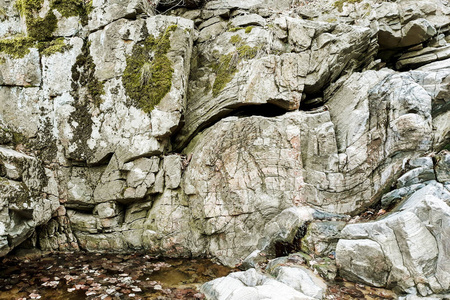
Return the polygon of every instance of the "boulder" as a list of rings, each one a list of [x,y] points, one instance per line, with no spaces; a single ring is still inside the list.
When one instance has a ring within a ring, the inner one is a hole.
[[[448,248],[448,233],[450,193],[442,184],[434,181],[414,193],[390,214],[386,217],[376,221],[365,223],[347,225],[342,232],[342,239],[338,242],[336,252],[336,260],[341,275],[347,279],[365,283],[370,285],[394,288],[395,287],[404,292],[411,292],[411,287],[423,296],[434,294],[450,292],[449,270],[447,262],[449,257]]]
[[[257,300],[261,299],[306,300],[311,300],[315,298],[309,297],[302,293],[297,291],[291,287],[269,277],[259,273],[254,269],[250,269],[245,272],[238,272],[232,273],[226,277],[219,278],[202,285],[200,291],[206,295],[207,299],[216,300],[222,300],[246,299]]]

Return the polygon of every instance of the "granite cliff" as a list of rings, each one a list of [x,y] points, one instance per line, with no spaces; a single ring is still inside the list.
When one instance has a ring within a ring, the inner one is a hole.
[[[445,0],[309,0],[189,1],[125,0],[0,0],[0,249],[2,257],[17,247],[32,247],[47,251],[77,250],[123,252],[138,251],[172,257],[211,257],[228,266],[240,265],[250,271],[205,285],[203,292],[212,299],[307,299],[323,297],[321,281],[306,269],[272,265],[270,278],[257,272],[259,260],[297,251],[327,260],[323,263],[309,265],[329,281],[337,274],[352,281],[395,290],[400,294],[428,296],[450,293],[450,60],[450,4]],[[308,287],[294,281],[300,277],[317,283]],[[288,284],[287,295],[269,293]]]

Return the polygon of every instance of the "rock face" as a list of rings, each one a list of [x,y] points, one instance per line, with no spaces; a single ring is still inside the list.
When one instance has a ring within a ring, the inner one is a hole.
[[[415,168],[405,173],[397,182],[400,189],[420,184],[422,187],[405,195],[394,212],[386,217],[374,222],[347,225],[342,231],[336,250],[336,257],[341,275],[351,280],[367,283],[376,286],[395,287],[404,292],[416,287],[418,291],[423,297],[433,293],[439,294],[448,291],[450,287],[448,262],[448,227],[450,207],[450,192],[448,188],[448,178],[438,176],[439,170],[435,174],[432,163],[426,164],[431,158],[425,159],[410,161],[410,165]],[[436,170],[448,168],[448,158],[450,154],[445,151],[437,157]]]
[[[6,254],[33,234],[36,226],[43,225],[47,223],[51,218],[53,214],[59,206],[59,202],[55,195],[55,179],[52,175],[52,171],[48,169],[44,169],[37,159],[19,152],[4,147],[0,147],[0,244],[0,255],[4,256]]]
[[[36,1],[0,1],[0,238],[1,257],[27,239],[42,250],[143,251],[156,255],[184,257],[209,256],[228,266],[255,267],[264,255],[271,257],[286,251],[303,251],[323,260],[313,268],[329,280],[336,275],[335,255],[340,275],[350,280],[425,295],[450,292],[446,259],[450,259],[446,225],[448,221],[449,152],[450,134],[450,7],[446,1],[305,0],[289,1],[256,0],[182,1],[174,7],[164,1]],[[292,270],[281,265],[270,277],[249,271],[204,287],[204,292],[214,299],[241,299],[258,292],[273,298],[304,299],[324,297],[324,288],[307,287],[306,271],[298,266]],[[346,225],[361,219],[367,210],[373,214],[377,208],[382,219]],[[228,283],[243,292],[215,292]],[[273,290],[289,285],[287,295],[274,295]]]

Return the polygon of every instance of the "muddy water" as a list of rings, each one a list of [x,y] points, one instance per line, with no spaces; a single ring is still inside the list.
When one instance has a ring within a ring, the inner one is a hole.
[[[201,284],[215,278],[225,276],[234,270],[213,263],[209,260],[203,259],[169,259],[159,260],[149,256],[140,254],[126,255],[79,253],[67,253],[63,254],[51,254],[29,259],[4,258],[0,267],[0,300],[13,299],[50,299],[54,300],[63,299],[67,300],[84,299],[202,299],[205,297],[197,291]]]

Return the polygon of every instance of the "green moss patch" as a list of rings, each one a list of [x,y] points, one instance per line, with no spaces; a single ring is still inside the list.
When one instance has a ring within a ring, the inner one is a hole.
[[[57,29],[57,22],[58,22],[56,17],[52,11],[51,11],[43,18],[38,17],[32,18],[27,17],[26,21],[28,33],[28,36],[34,39],[40,41],[44,41],[52,39],[53,32]]]
[[[1,39],[0,42],[0,51],[9,55],[13,58],[21,58],[28,54],[30,52],[29,48],[33,47],[34,43],[33,39],[26,37],[14,37],[16,38],[5,39]]]
[[[254,26],[247,26],[245,29],[245,33],[247,34],[251,33],[252,29],[253,31]]]
[[[86,13],[86,7],[83,0],[53,0],[51,4],[51,8],[59,11],[63,17],[80,16]]]
[[[72,48],[72,45],[67,45],[64,38],[60,38],[47,42],[42,42],[38,44],[38,48],[41,52],[41,54],[45,56],[49,56],[56,53],[62,53]]]
[[[233,35],[230,39],[230,43],[236,47],[236,51],[226,55],[221,56],[218,62],[212,65],[212,70],[216,73],[216,77],[212,87],[212,91],[214,98],[218,95],[232,79],[237,71],[237,67],[240,62],[245,59],[251,59],[255,57],[258,53],[260,47],[251,47],[248,45],[244,44],[242,38],[238,35]]]
[[[42,7],[44,0],[18,0],[16,3],[16,8],[25,19],[25,21],[28,33],[28,36],[36,40],[47,40],[52,37],[52,33],[56,30],[57,26],[57,20],[55,16],[51,10],[44,18],[39,17],[38,14]]]
[[[133,104],[140,108],[147,113],[151,112],[154,108],[171,89],[173,72],[172,63],[166,55],[170,49],[170,37],[172,32],[176,30],[177,25],[172,25],[167,28],[163,34],[156,38],[152,35],[142,42],[136,43],[133,48],[132,53],[127,59],[127,66],[122,77],[122,81],[128,96],[133,102]]]
[[[80,55],[77,56],[75,64],[72,67],[72,87],[74,91],[78,90],[80,88],[86,88],[88,100],[94,103],[94,105],[98,107],[102,101],[101,97],[104,93],[104,87],[103,83],[98,80],[95,76],[95,64],[89,50],[90,46],[90,43],[84,43]],[[74,97],[78,98],[75,94]]]
[[[85,4],[83,0],[53,0],[50,4],[50,11],[43,17],[39,17],[39,13],[45,0],[18,0],[14,5],[24,19],[27,29],[27,37],[19,36],[12,38],[0,39],[0,51],[10,55],[14,58],[22,58],[29,53],[29,48],[36,47],[44,55],[50,55],[57,52],[63,52],[71,48],[64,44],[63,38],[53,39],[53,34],[57,27],[58,20],[53,12],[53,8],[57,10],[65,17],[76,16],[80,16],[83,23],[87,23],[87,18],[92,6],[91,1]]]

